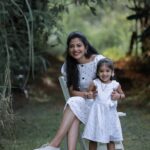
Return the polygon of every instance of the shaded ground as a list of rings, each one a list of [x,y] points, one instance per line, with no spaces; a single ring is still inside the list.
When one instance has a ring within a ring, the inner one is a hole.
[[[115,63],[116,69],[116,74],[117,78],[120,82],[122,86],[125,91],[126,95],[126,101],[124,104],[135,106],[149,109],[150,107],[150,74],[149,63],[141,62],[140,64],[139,60],[135,59],[135,60],[130,58],[126,58],[124,59],[119,61]]]
[[[29,104],[15,113],[16,118],[15,119],[15,123],[14,138],[8,139],[3,138],[1,141],[3,144],[3,149],[6,150],[34,150],[32,149],[38,147],[44,143],[48,142],[54,135],[59,125],[60,120],[62,116],[63,106],[63,104],[57,104],[56,100],[62,100],[63,102],[62,96],[58,97],[57,93],[54,94],[57,94],[50,97],[46,97],[41,101],[30,100]],[[150,129],[149,131],[150,123],[150,115],[147,110],[141,109],[137,109],[133,107],[126,108],[124,107],[120,107],[119,110],[127,113],[127,116],[121,118],[121,122],[123,130],[124,140],[124,145],[126,150],[149,150],[150,146]],[[62,143],[62,150],[64,146]],[[53,100],[51,99],[53,96]]]

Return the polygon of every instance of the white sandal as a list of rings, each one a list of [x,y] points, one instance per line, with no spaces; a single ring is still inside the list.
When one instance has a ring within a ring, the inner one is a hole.
[[[61,149],[56,147],[50,146],[48,143],[43,145],[39,148],[33,150],[59,150]]]

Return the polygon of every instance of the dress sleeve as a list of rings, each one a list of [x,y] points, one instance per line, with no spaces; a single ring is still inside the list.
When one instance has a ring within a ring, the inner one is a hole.
[[[99,80],[95,79],[94,78],[93,83],[96,87],[98,87],[97,82]]]
[[[115,80],[113,80],[113,89],[117,89],[120,84],[118,84],[120,83]]]

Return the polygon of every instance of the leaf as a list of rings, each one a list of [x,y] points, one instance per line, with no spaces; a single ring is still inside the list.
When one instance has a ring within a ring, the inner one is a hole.
[[[90,7],[90,9],[93,15],[97,16],[96,12],[96,8],[92,7]]]

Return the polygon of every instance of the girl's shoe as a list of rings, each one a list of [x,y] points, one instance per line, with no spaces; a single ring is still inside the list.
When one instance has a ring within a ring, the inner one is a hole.
[[[60,148],[55,147],[51,146],[48,144],[44,144],[43,146],[37,149],[33,149],[36,150],[60,150]]]

